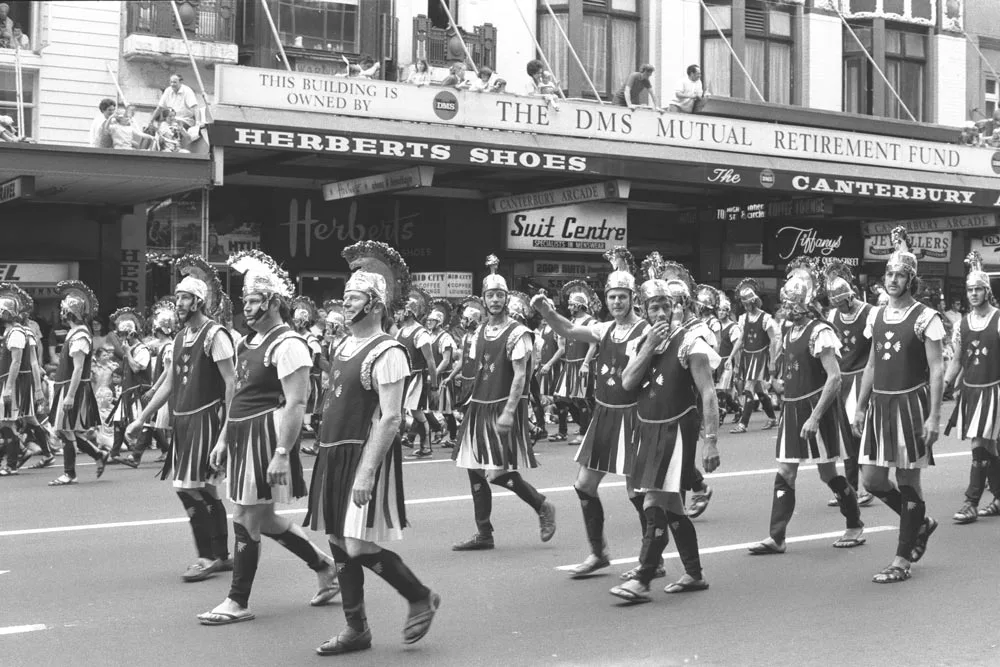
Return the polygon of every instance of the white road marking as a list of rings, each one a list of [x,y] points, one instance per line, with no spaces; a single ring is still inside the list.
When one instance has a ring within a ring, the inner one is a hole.
[[[11,572],[8,570],[0,570],[0,575],[5,574]]]
[[[704,548],[699,549],[700,555],[704,555],[746,550],[751,546],[759,543],[759,541]],[[844,535],[842,531],[832,532],[792,537],[786,538],[786,543],[796,543],[823,540],[837,539]],[[873,527],[865,527],[864,535],[898,530],[898,526],[877,526]],[[610,561],[612,565],[623,565],[637,562],[638,556],[628,558],[621,558]],[[677,559],[680,555],[676,552],[663,553],[663,559]],[[555,569],[565,571],[571,570],[576,564],[555,567]]]
[[[0,538],[55,533],[74,532],[94,530],[139,527],[185,523],[189,522],[188,518],[174,518],[66,526],[0,531]],[[764,469],[705,474],[706,479],[720,479],[725,478],[775,474],[778,468]],[[471,495],[449,496],[407,500],[405,505],[410,506],[434,504],[472,500]],[[571,485],[538,489],[542,494],[572,492],[575,487]],[[970,456],[970,452],[951,452],[935,455],[937,459]],[[290,515],[305,514],[306,508],[276,511],[280,515]],[[603,482],[602,488],[625,487],[625,481]],[[514,493],[507,491],[494,491],[493,498],[514,497]],[[800,466],[800,470],[816,469],[815,465]],[[627,558],[624,562],[630,562]],[[425,463],[430,461],[419,461]],[[876,529],[866,531],[871,532]]]
[[[7,635],[31,632],[43,630],[47,629],[47,626],[43,624],[33,624],[31,625],[10,626],[4,627],[0,627],[0,635]]]

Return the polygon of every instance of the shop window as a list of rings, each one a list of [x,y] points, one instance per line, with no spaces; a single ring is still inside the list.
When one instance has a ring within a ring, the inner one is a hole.
[[[357,53],[359,49],[359,0],[278,0],[277,26],[283,45],[287,47],[338,52]]]
[[[8,7],[6,16],[0,19],[0,49],[10,49],[14,48],[15,37],[14,32],[18,30],[17,40],[23,49],[30,50],[37,49],[35,34],[32,29],[34,25],[33,16],[33,3],[28,0],[4,0],[4,4]]]
[[[997,108],[1000,103],[1000,88],[998,88],[998,79],[989,76],[985,78],[984,89],[984,103],[985,113],[987,117],[992,117]]]
[[[587,74],[602,97],[611,96],[621,87],[629,75],[638,69],[638,39],[639,25],[638,4],[637,0],[584,0],[583,43],[575,46]],[[568,33],[568,2],[550,2],[556,16],[555,21],[540,0],[538,12],[538,27],[539,41],[558,81],[565,87],[568,75],[568,66],[571,56],[556,22]],[[589,97],[594,96],[588,85],[584,87],[583,95]]]
[[[34,137],[35,127],[35,116],[36,103],[34,89],[35,76],[32,72],[22,71],[24,126],[20,128],[22,136]],[[0,115],[10,116],[17,125],[18,117],[15,74],[12,69],[0,70]]]
[[[730,2],[710,4],[702,10],[702,25],[703,73],[706,89],[716,95],[731,96],[733,76],[744,77],[743,72],[734,62],[730,51],[719,33],[720,28],[731,44],[734,32],[743,31],[746,47],[743,62],[752,80],[767,101],[780,104],[791,104],[793,85],[792,67],[793,57],[792,15],[791,10],[768,3],[751,1],[746,4],[744,25],[734,25]],[[745,94],[747,99],[758,100],[753,88],[748,82]]]

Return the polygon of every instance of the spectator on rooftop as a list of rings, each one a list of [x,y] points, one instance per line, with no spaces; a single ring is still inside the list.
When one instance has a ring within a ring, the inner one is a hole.
[[[360,78],[375,79],[380,68],[380,64],[375,62],[370,56],[364,56],[360,63],[360,71],[358,75]]]
[[[413,64],[412,69],[406,83],[418,86],[425,86],[430,84],[430,73],[428,64],[426,60],[422,59],[417,61]]]
[[[674,98],[668,105],[668,110],[674,112],[696,113],[700,111],[704,103],[704,99],[707,94],[704,90],[701,78],[702,76],[700,68],[696,63],[687,68],[686,76],[681,78],[675,87]]]
[[[95,117],[92,122],[90,134],[90,144],[92,147],[107,148],[112,148],[113,144],[112,139],[107,129],[107,121],[115,112],[117,108],[117,102],[110,98],[103,98],[99,105],[99,112]]]
[[[614,104],[621,106],[626,106],[632,109],[641,104],[643,91],[648,91],[650,108],[655,108],[659,106],[655,96],[650,78],[655,69],[651,64],[643,64],[638,71],[630,74],[622,86],[616,93],[614,97]]]
[[[29,143],[33,141],[27,137],[19,137],[17,129],[12,116],[0,115],[0,142],[24,142]]]
[[[555,110],[559,109],[557,101],[559,94],[559,89],[555,77],[550,71],[546,70],[544,64],[539,60],[535,59],[530,61],[526,65],[526,72],[530,78],[531,82],[528,94],[545,98]]]
[[[9,16],[9,5],[6,3],[0,3],[0,45],[4,48],[13,48],[11,43],[13,34],[14,21]]]
[[[107,130],[112,140],[113,148],[117,150],[133,150],[145,140],[152,142],[154,138],[144,133],[134,126],[127,110],[118,108],[112,117],[108,119]]]
[[[198,107],[197,99],[193,90],[183,82],[183,78],[178,74],[172,74],[168,86],[164,91],[157,106],[173,109],[179,122],[186,127],[190,127],[196,123],[195,119]]]
[[[10,43],[10,48],[19,48],[25,50],[30,50],[30,41],[27,35],[24,34],[22,27],[19,23],[14,23],[13,25]]]
[[[460,90],[469,88],[470,84],[466,80],[466,67],[464,63],[460,62],[456,62],[449,68],[449,74],[441,83],[442,86],[455,88]]]
[[[469,90],[477,92],[491,92],[491,79],[493,75],[493,70],[490,68],[485,66],[480,68],[476,77],[469,85]]]

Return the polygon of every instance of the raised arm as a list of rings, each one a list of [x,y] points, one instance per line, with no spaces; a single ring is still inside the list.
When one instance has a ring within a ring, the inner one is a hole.
[[[532,297],[531,304],[559,336],[571,339],[595,344],[600,342],[600,335],[590,327],[577,325],[561,315],[556,311],[551,300],[541,293]]]

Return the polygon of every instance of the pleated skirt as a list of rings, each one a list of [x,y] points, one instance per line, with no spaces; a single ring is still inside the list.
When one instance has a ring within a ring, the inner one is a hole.
[[[734,371],[732,367],[726,369],[724,364],[725,360],[724,360],[715,371],[716,389],[721,391],[728,392],[732,387],[733,383]]]
[[[611,406],[597,402],[590,424],[575,457],[576,462],[589,469],[599,472],[626,476],[632,468],[635,456],[638,433],[638,421],[635,405],[619,407]]]
[[[859,459],[859,464],[893,468],[916,469],[923,468],[934,464],[932,452],[927,448],[923,438],[923,425],[929,412],[929,390],[927,384],[908,392],[896,394],[873,393],[866,415]]]
[[[635,459],[631,469],[631,480],[636,491],[658,491],[678,493],[690,487],[695,471],[695,459],[701,419],[696,409],[692,409],[679,418],[668,422],[648,422],[638,419],[638,442]]]
[[[587,380],[580,372],[583,364],[582,360],[574,362],[563,362],[562,369],[554,394],[555,396],[563,398],[587,398],[588,383]]]
[[[365,506],[359,507],[353,503],[353,484],[363,455],[365,444],[347,444],[320,447],[311,479],[307,513],[303,526],[341,538],[347,537],[375,542],[403,539],[403,530],[407,525],[401,465],[402,461],[400,440],[397,436],[376,473],[372,497]]]
[[[11,403],[9,406],[0,401],[0,421],[13,421],[23,418],[31,418],[36,415],[34,379],[30,373],[19,373],[15,381],[14,392]],[[6,383],[6,377],[2,380]]]
[[[457,376],[455,380],[455,387],[454,392],[453,407],[464,407],[471,397],[475,382],[474,378],[468,378],[461,376]]]
[[[841,377],[842,378],[840,392],[842,405],[849,422],[852,422],[856,413],[860,396],[860,387],[863,374],[863,370],[849,373],[842,372]]]
[[[528,434],[528,399],[523,397],[515,411],[513,428],[504,436],[497,430],[497,422],[506,404],[506,400],[487,403],[470,401],[458,435],[458,443],[451,455],[458,467],[470,469],[497,470],[513,470],[536,468],[537,463]]]
[[[446,414],[453,412],[454,406],[454,400],[452,388],[449,383],[442,383],[437,391],[433,391],[429,392],[429,409]]]
[[[741,376],[745,382],[766,381],[768,378],[769,349],[753,352],[743,352],[740,365],[741,369]]]
[[[83,432],[91,430],[101,424],[101,418],[91,382],[86,380],[81,380],[72,407],[66,410],[63,405],[63,398],[69,387],[69,382],[56,384],[54,388],[52,404],[55,408],[55,417],[52,421],[54,429],[58,431],[66,431]]]
[[[801,429],[819,402],[822,392],[819,391],[810,396],[796,400],[785,400],[779,420],[776,442],[776,460],[780,462],[821,463],[837,461],[844,455],[847,440],[851,437],[848,424],[844,416],[844,410],[839,397],[828,408],[820,419],[818,432],[806,440],[801,437]]]
[[[224,478],[222,471],[214,471],[209,464],[209,457],[219,438],[223,417],[223,409],[221,402],[192,414],[174,415],[173,420],[173,430],[170,442],[171,451],[167,457],[160,477],[165,480],[172,470],[174,487],[190,489],[220,484]]]
[[[549,371],[538,375],[540,396],[551,396],[555,394],[557,387],[558,381],[560,377],[562,364],[557,362]]]
[[[110,425],[117,423],[130,424],[142,413],[143,405],[141,399],[143,392],[149,389],[147,387],[136,387],[122,392],[121,394],[112,406],[105,424]]]
[[[427,397],[428,391],[424,373],[418,372],[408,376],[405,381],[404,386],[403,409],[412,411],[417,410],[427,410]]]
[[[247,505],[269,504],[281,499],[280,494],[276,499],[275,491],[267,481],[267,470],[277,444],[277,409],[260,415],[240,420],[230,419],[227,426],[227,486],[229,499],[236,504]],[[290,467],[289,500],[306,497],[307,491],[297,443],[288,453]]]
[[[1000,390],[1000,383],[984,386],[961,386],[954,410],[945,430],[945,434],[950,434],[953,429],[958,428],[958,437],[962,440],[980,438],[995,440],[1000,436]]]

